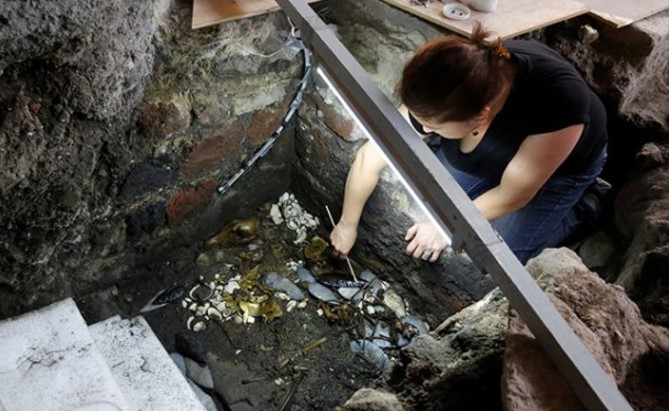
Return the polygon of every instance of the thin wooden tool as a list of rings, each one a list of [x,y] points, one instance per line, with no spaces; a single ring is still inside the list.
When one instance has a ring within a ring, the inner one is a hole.
[[[357,282],[358,280],[356,276],[353,268],[349,258],[346,255],[345,259],[347,263],[349,269],[354,280],[355,281]],[[327,205],[325,205],[325,207],[332,225],[334,229],[336,225],[332,215]]]

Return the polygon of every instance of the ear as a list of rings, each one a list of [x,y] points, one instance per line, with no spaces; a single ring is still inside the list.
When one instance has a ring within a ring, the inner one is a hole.
[[[492,112],[492,108],[488,105],[487,105],[477,114],[476,119],[477,122],[486,122],[490,119]]]

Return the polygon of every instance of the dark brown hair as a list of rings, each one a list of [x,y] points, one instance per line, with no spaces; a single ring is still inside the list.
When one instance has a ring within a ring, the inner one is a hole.
[[[422,46],[405,66],[399,88],[400,98],[411,112],[421,117],[442,123],[449,121],[465,121],[473,118],[503,90],[505,83],[510,81],[513,68],[508,51],[501,44],[501,40],[493,44],[487,44],[484,39],[490,34],[476,21],[470,40],[454,35],[443,36],[429,41]]]

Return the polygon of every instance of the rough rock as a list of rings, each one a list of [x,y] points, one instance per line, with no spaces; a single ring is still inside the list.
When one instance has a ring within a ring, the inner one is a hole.
[[[507,320],[508,303],[499,290],[495,289],[478,302],[469,306],[446,320],[430,334],[420,336],[402,350],[398,364],[392,371],[387,383],[399,396],[409,409],[419,410],[468,409],[481,409],[490,410],[501,409],[500,378],[502,371],[502,358]]]
[[[620,114],[637,124],[663,130],[669,132],[669,79],[666,74],[669,67],[669,11],[665,11],[620,29],[614,28],[589,16],[573,19],[546,29],[544,40],[574,63],[580,69],[588,83],[600,93],[610,97],[618,108]]]
[[[400,402],[394,394],[369,388],[364,388],[357,391],[342,407],[338,407],[337,410],[342,411],[404,411],[405,407]]]
[[[105,246],[98,248],[97,241],[107,238],[123,239],[116,234],[124,231],[122,219],[108,219],[103,224],[91,223],[109,216],[116,193],[134,157],[133,152],[141,152],[141,145],[127,139],[134,109],[139,102],[154,64],[152,41],[169,1],[94,3],[77,0],[66,0],[57,2],[3,2],[0,30],[0,160],[3,166],[0,172],[0,219],[3,229],[0,235],[0,317],[64,298],[70,291],[69,269],[55,261],[100,249],[104,255],[109,249]]]
[[[616,225],[619,230],[630,242],[623,258],[624,262],[615,282],[624,287],[627,293],[639,306],[646,320],[656,324],[669,325],[669,297],[666,265],[669,260],[669,248],[667,244],[669,237],[669,165],[663,164],[654,168],[635,171],[621,189],[616,198],[615,209]],[[659,151],[666,150],[665,146],[659,146]]]
[[[158,261],[183,242],[197,243],[245,209],[253,209],[288,190],[293,152],[292,127],[286,127],[285,136],[225,197],[212,194],[268,138],[267,129],[254,123],[265,122],[277,125],[283,117],[287,101],[293,96],[302,75],[302,55],[288,42],[289,22],[279,12],[200,30],[190,29],[192,2],[183,0],[123,1],[101,4],[75,0],[55,2],[2,2],[0,24],[0,153],[0,227],[0,319],[71,295],[80,297],[137,273],[135,265]]]
[[[396,85],[400,77],[402,66],[413,54],[419,45],[445,31],[396,8],[375,0],[342,0],[333,4],[327,18],[336,28],[337,34],[341,41],[389,97],[393,98]]]
[[[616,252],[618,247],[617,246],[612,235],[603,230],[600,230],[583,240],[583,244],[579,247],[578,252],[579,257],[583,260],[583,264],[591,270],[596,271],[600,277],[606,278],[607,274],[599,271],[605,269],[608,263]]]
[[[516,312],[512,311],[510,315],[507,336],[504,362],[503,385],[503,400],[505,409],[512,410],[540,410],[545,411],[556,410],[586,411],[584,407],[571,389],[568,383],[544,353],[542,348],[536,343],[533,335],[521,320]],[[564,315],[564,305],[558,305],[560,312]]]
[[[641,170],[651,169],[666,164],[669,157],[669,147],[651,142],[644,144],[640,151],[635,155],[636,163],[636,167]]]
[[[602,367],[614,380],[630,403],[637,409],[649,410],[662,409],[669,401],[666,375],[669,370],[669,331],[661,327],[647,324],[641,317],[639,309],[625,294],[624,290],[618,286],[607,284],[584,266],[576,254],[569,249],[547,249],[528,263],[527,268],[548,295],[552,302]],[[503,394],[505,410],[572,410],[583,409],[574,393],[537,343],[515,311],[510,317],[504,361]]]

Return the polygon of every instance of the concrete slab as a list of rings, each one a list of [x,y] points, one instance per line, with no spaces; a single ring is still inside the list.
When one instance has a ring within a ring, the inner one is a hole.
[[[234,20],[260,15],[280,9],[280,6],[273,0],[258,0],[248,1],[226,0],[193,0],[192,28],[195,29]],[[312,3],[321,0],[307,0],[307,2]]]
[[[140,410],[183,411],[181,410],[206,411],[205,407],[201,404],[183,376],[147,323],[142,316],[129,320],[125,320],[115,317],[93,325],[89,328],[99,350],[105,357],[120,387],[133,409]]]
[[[45,410],[128,410],[127,405],[123,395],[104,359],[96,348],[85,323],[72,299],[67,299],[38,310],[0,322],[0,397],[0,410],[6,411]]]
[[[669,9],[669,0],[619,0],[615,1],[605,0],[580,0],[584,3],[591,7],[591,14],[619,28],[623,27],[665,10]]]
[[[461,35],[470,36],[473,30],[473,25],[476,20],[482,23],[485,28],[491,32],[490,40],[495,40],[498,36],[505,40],[587,13],[590,8],[578,0],[506,0],[500,1],[497,8],[491,12],[481,12],[471,9],[471,17],[464,20],[456,20],[445,17],[443,10],[445,4],[458,3],[452,0],[428,2],[424,5],[415,3],[410,0],[383,0],[383,1],[437,25],[444,27]]]

